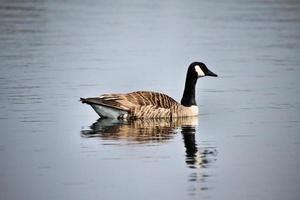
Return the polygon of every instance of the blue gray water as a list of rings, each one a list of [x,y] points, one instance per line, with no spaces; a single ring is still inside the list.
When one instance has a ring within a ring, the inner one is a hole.
[[[300,1],[286,0],[254,1],[250,0],[206,1],[146,1],[142,0],[120,1],[90,1],[0,0],[0,199],[29,199],[33,200],[50,199],[225,199],[245,199],[296,200],[300,198],[300,77]],[[157,120],[129,122],[111,121],[98,121],[98,116],[90,107],[79,102],[79,98],[95,96],[104,93],[146,90],[164,92],[177,100],[181,98],[187,65],[193,61],[204,61],[213,72],[219,74],[218,78],[202,78],[197,83],[197,101],[200,108],[200,117],[191,120],[170,122]]]

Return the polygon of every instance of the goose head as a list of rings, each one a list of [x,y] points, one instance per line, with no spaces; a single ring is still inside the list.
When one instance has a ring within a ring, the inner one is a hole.
[[[191,63],[188,69],[188,74],[194,78],[198,78],[206,76],[210,76],[217,77],[218,75],[209,70],[205,64],[201,62],[194,62],[192,63]]]
[[[200,62],[194,62],[190,64],[190,65],[187,72],[186,79],[183,96],[181,100],[181,104],[188,107],[195,105],[196,105],[195,94],[195,88],[198,78],[206,76],[210,76],[217,77],[217,74],[216,74],[209,70],[205,64]]]

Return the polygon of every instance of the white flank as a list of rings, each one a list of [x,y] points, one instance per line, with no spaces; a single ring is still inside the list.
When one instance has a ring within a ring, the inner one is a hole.
[[[120,110],[113,108],[108,107],[95,104],[91,104],[92,107],[100,117],[114,118],[118,118],[119,116],[126,115],[127,113],[126,111]]]
[[[204,77],[205,75],[203,71],[200,67],[199,65],[195,65],[195,70],[197,73],[199,78],[200,77]]]

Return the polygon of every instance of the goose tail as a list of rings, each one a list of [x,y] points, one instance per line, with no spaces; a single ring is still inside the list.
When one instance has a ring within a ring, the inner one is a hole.
[[[103,104],[98,98],[80,98],[80,101],[83,103],[89,104],[101,118],[115,118],[113,119],[120,118],[127,118],[128,114],[128,112],[108,105],[107,104]]]
[[[88,103],[87,99],[85,98],[80,98],[80,101],[83,103]]]

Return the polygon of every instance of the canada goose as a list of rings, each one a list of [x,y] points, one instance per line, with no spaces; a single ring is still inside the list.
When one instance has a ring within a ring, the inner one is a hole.
[[[204,63],[198,62],[194,62],[190,64],[187,72],[183,96],[181,100],[181,104],[177,102],[172,98],[165,94],[148,91],[140,91],[123,94],[104,94],[98,97],[90,98],[80,98],[81,102],[91,105],[93,109],[97,112],[100,117],[109,118],[127,119],[148,118],[166,118],[185,117],[198,115],[198,106],[196,105],[195,94],[195,88],[198,78],[206,76],[212,76],[217,77],[217,75],[209,70]]]

